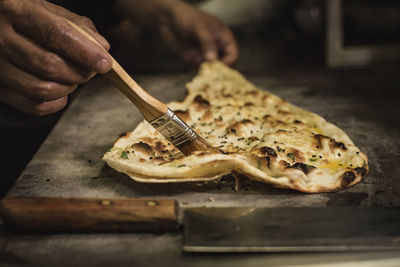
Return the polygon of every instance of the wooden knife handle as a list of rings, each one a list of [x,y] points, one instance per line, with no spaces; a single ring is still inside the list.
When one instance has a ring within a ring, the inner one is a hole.
[[[14,229],[29,232],[122,232],[141,231],[158,232],[173,231],[178,229],[177,208],[177,204],[175,200],[163,199],[104,199],[82,198],[6,198],[0,201],[0,214],[7,225]]]

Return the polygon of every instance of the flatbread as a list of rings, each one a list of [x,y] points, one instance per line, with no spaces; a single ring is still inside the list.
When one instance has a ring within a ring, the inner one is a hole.
[[[367,156],[358,149],[343,131],[316,114],[304,110],[289,103],[277,96],[256,87],[236,71],[219,62],[201,64],[199,73],[187,86],[189,93],[183,102],[172,102],[167,105],[201,136],[214,146],[222,150],[225,154],[197,151],[186,157],[175,148],[146,121],[139,124],[135,130],[119,138],[111,149],[102,158],[113,168],[128,175],[136,181],[154,183],[204,181],[217,179],[234,171],[243,174],[253,180],[269,183],[275,186],[311,193],[327,192],[341,190],[359,183],[367,174],[369,170]]]

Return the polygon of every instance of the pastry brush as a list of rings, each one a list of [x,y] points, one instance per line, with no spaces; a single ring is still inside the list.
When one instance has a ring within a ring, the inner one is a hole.
[[[112,66],[111,70],[103,75],[129,99],[133,102],[142,114],[145,120],[149,122],[152,126],[184,154],[187,155],[194,151],[207,151],[220,152],[215,148],[213,147],[202,138],[181,119],[166,105],[149,94],[139,85],[134,80],[120,65],[110,54],[112,61]],[[72,22],[67,20],[68,23],[86,37],[101,47],[102,47],[99,43],[84,30]]]

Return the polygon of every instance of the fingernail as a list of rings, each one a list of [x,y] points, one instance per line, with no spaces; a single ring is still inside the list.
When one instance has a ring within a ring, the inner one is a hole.
[[[205,55],[206,62],[207,61],[213,61],[217,59],[217,56],[215,52],[207,52]]]
[[[104,73],[108,72],[111,68],[111,62],[105,59],[102,59],[96,63],[95,67],[95,71],[100,73]]]

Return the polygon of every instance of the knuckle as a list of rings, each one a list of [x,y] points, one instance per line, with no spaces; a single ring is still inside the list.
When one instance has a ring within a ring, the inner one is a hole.
[[[50,46],[54,46],[63,42],[67,39],[70,34],[70,26],[69,28],[66,22],[57,22],[49,26],[49,27],[44,33],[44,38],[46,41]]]
[[[9,27],[6,25],[1,25],[0,32],[1,32],[0,37],[0,54],[6,54],[10,53],[11,48],[15,45],[15,40],[11,27]]]
[[[33,0],[42,6],[45,6],[46,5],[46,1],[44,0]]]
[[[43,63],[50,67],[54,67],[55,66],[59,63],[60,63],[60,59],[56,54],[52,53],[47,53],[43,58]]]
[[[53,53],[46,53],[40,60],[39,64],[41,73],[46,77],[49,78],[56,79],[60,77],[61,75],[59,71],[61,62],[62,60],[59,56]]]
[[[91,19],[87,18],[89,17],[81,16],[80,18],[80,22],[90,28],[94,30],[96,29],[94,24]]]
[[[74,91],[77,87],[77,85],[61,85],[57,83],[53,82],[38,82],[33,85],[31,89],[31,94],[33,99],[39,102],[45,102],[54,100],[58,98],[63,97],[69,94]]]
[[[0,3],[0,8],[1,12],[5,13],[6,14],[14,14],[18,13],[19,8],[22,1],[12,0],[1,0]]]
[[[51,83],[45,82],[39,82],[34,85],[32,89],[32,94],[35,100],[41,102],[45,102],[54,99],[54,95],[53,94],[54,90],[54,86],[51,85]]]

